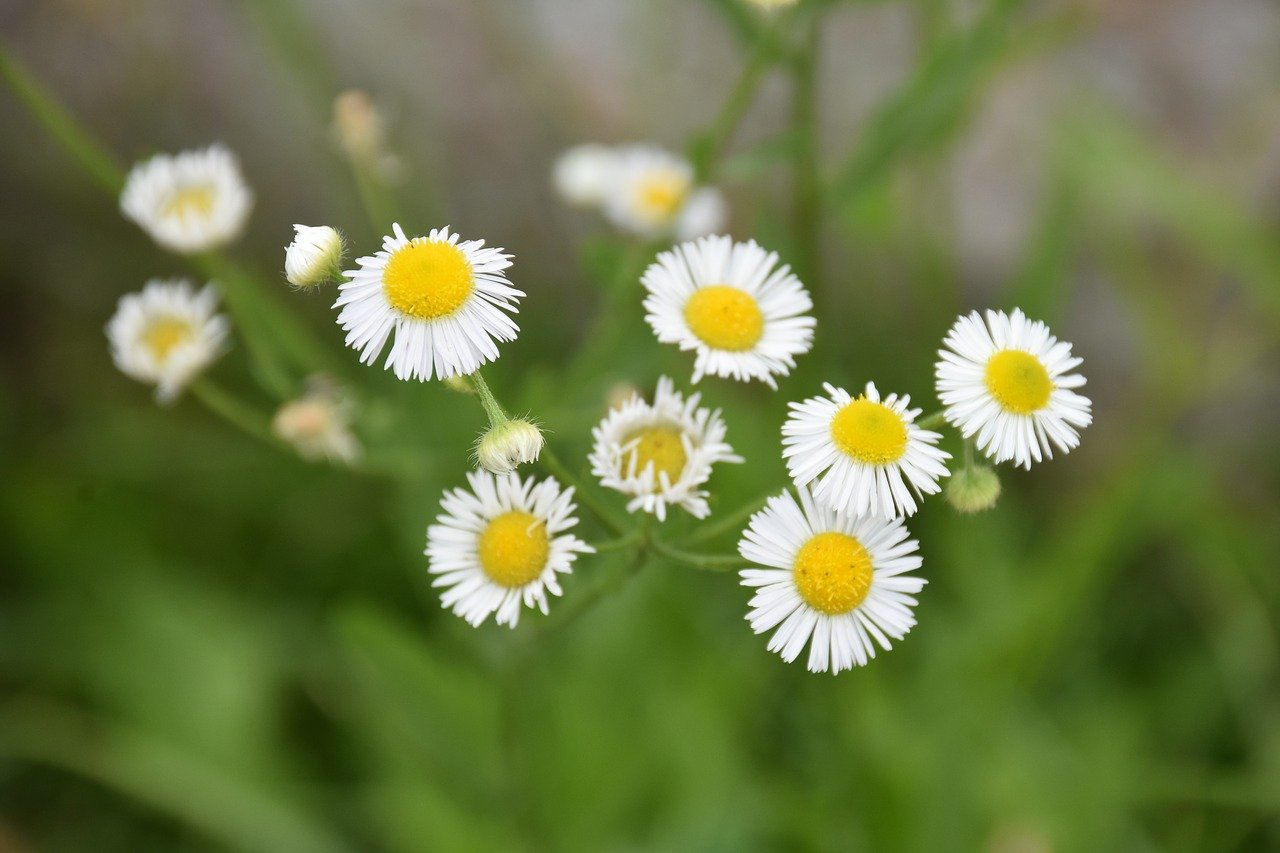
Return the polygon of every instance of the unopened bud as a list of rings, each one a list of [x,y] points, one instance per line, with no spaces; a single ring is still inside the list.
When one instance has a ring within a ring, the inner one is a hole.
[[[953,473],[945,488],[945,497],[955,510],[961,513],[970,514],[992,509],[1001,494],[1001,484],[998,476],[992,468],[981,465],[971,465]]]
[[[505,474],[514,471],[518,465],[537,461],[544,444],[544,439],[538,427],[527,420],[516,419],[506,421],[492,428],[482,436],[476,448],[476,457],[481,467],[495,474]]]
[[[452,375],[440,381],[444,386],[455,392],[465,394],[474,394],[475,390],[470,380],[464,375]]]
[[[328,226],[314,227],[295,224],[295,239],[286,247],[285,274],[290,284],[299,288],[312,288],[340,278],[343,256],[342,238],[336,230]]]

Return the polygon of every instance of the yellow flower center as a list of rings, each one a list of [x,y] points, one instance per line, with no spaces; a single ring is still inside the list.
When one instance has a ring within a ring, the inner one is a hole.
[[[907,429],[902,417],[885,405],[868,399],[864,396],[856,399],[844,406],[833,418],[830,429],[833,440],[839,449],[852,458],[869,465],[882,465],[896,461],[904,455],[907,444]]]
[[[644,215],[659,221],[665,221],[674,218],[684,203],[690,187],[689,179],[678,170],[662,169],[647,174],[640,179],[636,190],[638,203]]]
[[[815,535],[802,546],[795,559],[793,573],[797,590],[808,605],[819,612],[830,615],[840,615],[852,611],[867,597],[873,577],[872,561],[867,551],[856,538],[839,532],[826,532]]]
[[[451,315],[461,307],[473,290],[474,285],[471,265],[462,251],[455,245],[442,241],[421,241],[410,243],[395,251],[389,259],[383,274],[384,292],[392,306],[401,313],[423,320],[437,319]]]
[[[520,587],[533,581],[540,575],[546,565],[549,553],[549,539],[544,522],[524,511],[510,511],[491,519],[479,539],[478,554],[482,569],[493,582],[508,588]]]
[[[752,349],[762,336],[764,319],[756,300],[746,292],[726,285],[711,285],[697,290],[687,302],[684,311],[684,317],[692,332],[711,348],[736,352]]]
[[[1028,414],[1043,408],[1048,402],[1054,386],[1046,369],[1036,357],[1024,351],[1006,349],[995,354],[987,362],[984,379],[989,392],[1005,410],[1018,414]]]
[[[206,185],[196,185],[180,189],[169,198],[162,210],[163,216],[185,220],[190,217],[205,218],[211,214],[214,204],[214,192],[212,188]]]
[[[159,317],[150,321],[143,330],[141,337],[142,344],[151,351],[153,358],[158,362],[164,362],[174,348],[190,339],[194,331],[192,325],[184,319],[168,317]]]
[[[682,433],[679,429],[669,426],[654,426],[641,429],[629,435],[623,443],[639,440],[630,454],[635,458],[635,469],[637,473],[643,472],[647,465],[652,464],[654,469],[655,477],[664,471],[667,475],[670,483],[674,484],[679,478],[685,467],[687,459],[682,440]],[[629,460],[624,460],[624,468],[629,464]]]

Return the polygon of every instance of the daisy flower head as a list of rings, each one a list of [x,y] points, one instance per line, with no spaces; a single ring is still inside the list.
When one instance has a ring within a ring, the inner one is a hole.
[[[909,408],[910,397],[891,394],[882,399],[873,382],[867,384],[864,393],[855,399],[846,390],[824,383],[827,395],[789,404],[791,412],[782,428],[784,455],[792,480],[800,487],[817,480],[812,496],[829,509],[848,515],[890,518],[916,513],[918,496],[939,492],[938,479],[949,475],[945,463],[951,456],[936,446],[941,434],[919,428],[914,422],[922,410]]]
[[[570,573],[578,553],[594,553],[593,548],[567,531],[577,525],[572,487],[562,490],[557,480],[523,480],[516,474],[495,475],[483,470],[467,474],[470,490],[460,488],[446,491],[441,502],[443,512],[428,529],[426,551],[434,587],[444,588],[440,603],[477,628],[490,614],[496,614],[496,624],[516,627],[522,606],[548,611],[548,594],[562,596],[558,575]]]
[[[746,617],[756,634],[776,629],[767,646],[789,663],[809,644],[808,671],[835,673],[867,664],[876,654],[876,646],[889,651],[892,640],[901,640],[914,625],[915,597],[927,581],[909,573],[922,567],[916,540],[911,540],[902,520],[839,514],[815,501],[806,486],[797,486],[798,501],[789,491],[769,500],[764,509],[753,515],[738,547],[742,558],[765,567],[741,570],[742,585],[756,589]]]
[[[327,460],[349,465],[358,460],[362,452],[361,445],[351,429],[356,412],[354,403],[333,381],[323,376],[317,375],[310,378],[307,391],[303,396],[285,403],[276,411],[271,424],[272,432],[279,438],[293,446],[300,456],[309,461]]]
[[[589,143],[574,146],[562,153],[554,164],[552,178],[556,191],[565,202],[575,207],[592,208],[603,204],[616,180],[618,169],[618,156],[615,149],[604,145]]]
[[[190,382],[223,353],[230,325],[226,317],[217,313],[217,294],[211,284],[197,291],[186,281],[151,280],[140,292],[126,295],[120,299],[117,310],[105,328],[115,364],[127,376],[156,386],[156,399],[162,403],[171,402]]]
[[[604,203],[604,213],[620,229],[646,238],[672,233],[679,239],[689,239],[721,230],[725,224],[726,208],[722,195],[713,188],[695,186],[693,167],[689,162],[661,148],[641,145],[618,150],[615,176]]]
[[[937,393],[945,408],[945,418],[967,438],[975,437],[977,448],[998,463],[1009,460],[1025,468],[1052,456],[1054,445],[1065,453],[1079,445],[1079,430],[1091,424],[1091,401],[1073,390],[1085,385],[1085,377],[1073,372],[1082,360],[1072,356],[1070,343],[1059,342],[1042,322],[1029,320],[1018,308],[1010,314],[987,310],[985,320],[976,311],[959,318],[947,334],[936,368]]]
[[[142,228],[162,247],[178,253],[189,254],[213,249],[231,242],[242,232],[253,205],[253,195],[243,178],[235,155],[222,145],[214,145],[202,150],[187,151],[174,155],[160,154],[134,166],[127,176],[120,200],[122,213]]]
[[[484,247],[484,240],[463,241],[446,227],[432,230],[427,236],[409,238],[397,223],[393,225],[393,235],[384,238],[382,252],[356,259],[360,269],[347,272],[334,307],[341,308],[337,321],[346,332],[346,345],[359,350],[361,363],[373,364],[391,337],[390,349],[385,364],[400,380],[446,378],[468,374],[498,357],[497,341],[514,341],[519,329],[508,314],[518,313],[517,300],[526,294],[510,285],[502,271],[511,266],[510,256],[500,249]]]
[[[665,520],[668,506],[680,506],[697,519],[709,515],[708,492],[700,488],[710,478],[714,464],[721,462],[743,462],[725,441],[726,426],[719,412],[699,407],[700,395],[695,393],[686,399],[675,390],[671,379],[664,377],[659,380],[653,403],[647,403],[637,394],[612,409],[593,430],[594,447],[589,459],[593,472],[604,486],[632,497],[626,508],[632,513],[642,510]]]
[[[768,252],[753,241],[737,244],[728,236],[707,236],[661,253],[640,279],[649,293],[644,302],[646,318],[659,340],[696,353],[692,382],[697,382],[706,374],[748,381],[756,378],[776,389],[775,375],[787,375],[795,365],[795,357],[811,349],[815,320],[808,313],[813,307],[808,293],[787,265],[779,265],[777,253]]]

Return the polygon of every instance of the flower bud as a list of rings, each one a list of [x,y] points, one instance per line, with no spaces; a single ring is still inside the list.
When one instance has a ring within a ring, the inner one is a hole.
[[[476,447],[476,457],[480,466],[494,474],[505,474],[515,470],[518,465],[537,460],[544,444],[542,433],[534,423],[521,419],[508,420],[493,427],[482,436]]]
[[[295,224],[295,239],[286,247],[285,272],[288,282],[298,288],[312,288],[340,278],[343,256],[342,238],[336,230],[328,226],[313,227]]]
[[[469,378],[465,375],[453,375],[441,380],[442,384],[452,391],[463,394],[474,394],[475,390]]]
[[[970,514],[987,510],[993,508],[1001,493],[1001,485],[998,475],[991,467],[980,465],[973,465],[959,469],[951,476],[945,488],[945,497],[955,510],[961,513]]]

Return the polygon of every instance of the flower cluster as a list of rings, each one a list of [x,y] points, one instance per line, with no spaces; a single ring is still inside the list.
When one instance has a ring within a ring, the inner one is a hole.
[[[789,403],[778,452],[792,483],[750,516],[734,556],[690,554],[652,530],[678,509],[700,522],[713,514],[712,475],[720,464],[744,462],[729,443],[726,417],[664,375],[650,400],[628,385],[593,430],[585,463],[597,483],[583,485],[555,458],[534,419],[508,415],[481,373],[520,332],[515,317],[527,295],[510,281],[511,254],[443,227],[412,235],[394,222],[380,248],[343,271],[344,240],[333,227],[298,225],[285,253],[284,276],[298,290],[314,291],[337,281],[336,320],[362,364],[381,363],[401,381],[440,381],[477,399],[489,424],[476,441],[467,487],[445,490],[438,519],[427,529],[427,570],[444,606],[476,627],[489,619],[514,628],[524,607],[546,611],[578,557],[598,550],[576,535],[578,500],[618,539],[608,544],[700,566],[730,562],[752,591],[745,618],[756,633],[772,632],[767,647],[790,663],[806,650],[809,670],[838,672],[865,664],[913,629],[922,560],[905,524],[927,498],[941,492],[959,513],[988,510],[1000,496],[1000,478],[974,455],[1027,468],[1075,447],[1092,417],[1072,348],[1018,310],[961,316],[943,339],[934,376],[942,410],[927,416],[905,395],[866,381],[856,393],[826,382],[820,394]],[[674,239],[639,276],[636,300],[657,341],[691,354],[691,385],[710,377],[777,388],[813,346],[817,325],[810,292],[775,251],[721,234],[725,206],[717,190],[696,186],[692,165],[656,147],[583,145],[566,152],[554,166],[554,183],[568,203],[598,208],[619,229],[645,239]],[[228,150],[215,148],[155,158],[133,169],[120,204],[161,246],[180,253],[211,253],[242,231],[253,198]],[[169,402],[223,351],[231,323],[217,312],[216,284],[197,291],[185,281],[155,281],[123,299],[107,330],[116,362],[125,374],[155,385],[158,399]],[[363,457],[352,398],[330,379],[312,376],[302,396],[284,397],[266,431],[305,457],[353,465]],[[381,130],[350,101],[343,109],[349,150],[382,149]],[[616,491],[637,521],[629,531],[589,490]],[[960,468],[941,444],[948,424],[966,450]],[[552,477],[521,477],[518,468],[540,462]]]

